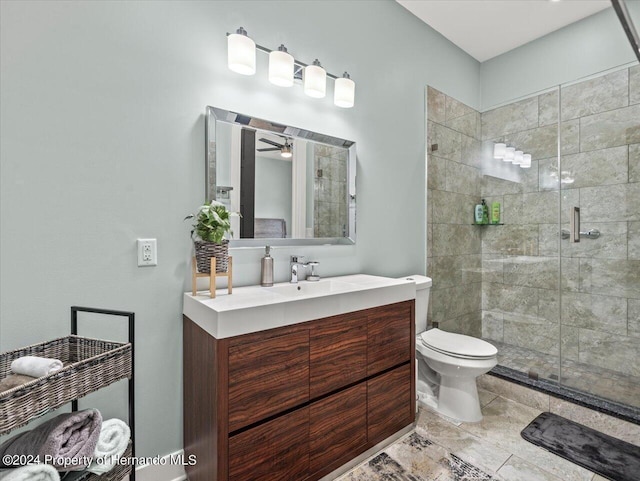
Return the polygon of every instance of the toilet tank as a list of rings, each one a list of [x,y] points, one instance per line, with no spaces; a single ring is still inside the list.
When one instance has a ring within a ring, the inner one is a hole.
[[[407,277],[407,279],[414,279],[416,286],[415,312],[416,334],[419,334],[427,329],[427,316],[430,290],[432,283],[432,279],[428,277],[420,275],[412,275]]]

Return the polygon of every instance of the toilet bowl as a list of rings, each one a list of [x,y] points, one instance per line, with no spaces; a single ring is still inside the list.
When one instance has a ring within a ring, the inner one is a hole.
[[[410,277],[416,282],[416,296],[415,319],[416,324],[417,396],[420,403],[442,414],[459,421],[468,422],[477,422],[482,420],[482,416],[476,383],[476,378],[492,369],[497,363],[497,349],[491,344],[483,340],[464,335],[443,331],[437,328],[427,330],[427,312],[430,289],[432,282],[429,277],[415,275]]]
[[[497,363],[497,349],[488,342],[468,336],[442,331],[438,327],[419,334],[416,341],[417,358],[423,357],[424,363],[418,363],[418,369],[427,367],[437,374],[437,395],[432,391],[419,393],[419,400],[443,414],[457,420],[467,422],[477,422],[482,420],[482,416],[476,383],[476,378],[492,369]],[[429,378],[434,378],[432,373]]]

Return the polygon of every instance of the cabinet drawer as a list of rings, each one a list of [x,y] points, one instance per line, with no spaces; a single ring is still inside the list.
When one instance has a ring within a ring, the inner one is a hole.
[[[411,337],[413,320],[412,315],[412,301],[379,307],[370,313],[368,324],[368,361],[367,374],[372,375],[410,360],[412,355],[411,342]]]
[[[411,365],[407,364],[367,381],[368,419],[368,443],[376,443],[400,430],[414,421],[414,413],[412,409],[412,397],[411,382],[412,378]]]
[[[309,330],[301,331],[254,342],[240,344],[229,348],[229,433],[305,402],[309,400]]]
[[[310,473],[315,473],[355,451],[359,447],[365,445],[367,441],[367,385],[363,383],[312,404],[310,408]]]
[[[315,398],[360,380],[366,378],[367,350],[367,315],[361,312],[338,316],[324,320],[311,329],[310,338],[310,397]]]
[[[309,408],[305,407],[238,434],[229,439],[229,481],[283,481],[302,480],[307,477],[309,465]]]

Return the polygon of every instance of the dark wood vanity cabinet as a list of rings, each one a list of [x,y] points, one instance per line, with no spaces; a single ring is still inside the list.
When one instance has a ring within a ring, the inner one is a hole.
[[[309,359],[310,347],[308,331],[300,331],[268,338],[255,342],[246,342],[236,343],[232,341],[229,347],[228,366],[229,431],[232,432],[273,415],[304,403],[309,400]]]
[[[184,322],[184,443],[186,455],[197,455],[197,464],[186,467],[190,481],[311,481],[319,479],[413,422],[415,417],[415,345],[414,300],[230,338],[216,340],[185,315]]]

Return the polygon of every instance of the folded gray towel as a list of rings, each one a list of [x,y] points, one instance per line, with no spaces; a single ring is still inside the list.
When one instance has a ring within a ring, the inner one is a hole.
[[[0,380],[0,393],[24,384],[28,382],[32,381],[37,378],[29,376],[14,374]]]
[[[27,455],[40,456],[40,461],[52,464],[59,470],[72,471],[85,469],[90,462],[93,455],[98,441],[102,423],[101,413],[95,409],[88,409],[82,411],[62,414],[44,423],[30,431],[21,433],[11,438],[0,446],[0,459],[5,455]]]
[[[56,470],[51,466],[44,464],[38,464],[36,465],[31,465],[13,469],[0,471],[0,480],[5,481],[60,481],[60,476]]]

